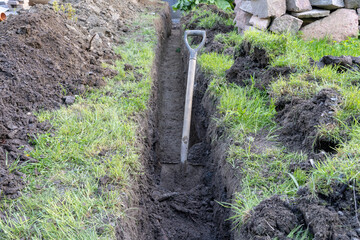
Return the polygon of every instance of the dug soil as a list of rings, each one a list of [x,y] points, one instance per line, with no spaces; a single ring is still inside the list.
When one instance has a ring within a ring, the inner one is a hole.
[[[44,6],[32,7],[30,12],[25,12],[16,17],[12,17],[0,24],[0,136],[0,197],[4,195],[11,198],[17,197],[24,184],[21,173],[17,171],[10,173],[9,170],[17,160],[17,164],[26,164],[38,161],[29,157],[26,153],[33,149],[28,142],[29,136],[49,130],[51,127],[47,122],[39,123],[33,113],[38,111],[57,108],[64,104],[72,104],[75,99],[74,95],[83,94],[87,88],[101,86],[105,84],[101,77],[112,76],[115,72],[101,68],[99,56],[88,49],[89,43],[86,36],[78,33],[72,23],[63,16]],[[114,58],[110,53],[109,58]]]
[[[219,206],[217,195],[214,191],[219,183],[214,181],[214,166],[212,162],[210,145],[195,131],[196,127],[192,125],[191,142],[187,167],[180,165],[180,152],[184,105],[185,99],[185,73],[183,68],[188,66],[182,59],[180,30],[178,26],[174,26],[170,37],[165,44],[159,71],[157,109],[157,121],[154,137],[152,157],[149,162],[149,183],[148,196],[142,199],[142,203],[147,212],[147,217],[142,223],[143,232],[147,233],[144,239],[160,239],[164,240],[171,239],[197,239],[201,240],[222,239],[231,239],[229,225],[221,224],[229,215],[229,211]]]
[[[121,57],[114,54],[113,48],[122,43],[122,37],[132,31],[128,26],[137,14],[153,6],[145,0],[140,1],[136,0],[117,1],[111,0],[84,1],[72,0],[59,0],[58,4],[70,4],[75,11],[75,16],[69,16],[61,11],[55,12],[50,6],[38,5],[27,11],[20,11],[18,15],[11,15],[7,20],[0,23],[0,162],[0,197],[15,198],[19,196],[20,191],[25,185],[25,175],[14,169],[15,165],[21,165],[38,162],[27,155],[33,148],[29,142],[36,134],[48,131],[52,128],[47,122],[39,123],[34,113],[40,111],[58,108],[62,105],[68,105],[73,103],[76,95],[81,95],[91,88],[104,86],[105,82],[103,78],[115,76],[116,72],[102,67],[102,63],[112,64],[116,59]]]

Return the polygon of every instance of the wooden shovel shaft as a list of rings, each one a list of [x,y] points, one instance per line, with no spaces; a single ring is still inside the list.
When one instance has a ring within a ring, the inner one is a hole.
[[[196,66],[196,60],[198,51],[204,46],[206,39],[206,32],[203,30],[187,30],[184,35],[184,39],[187,49],[189,50],[190,56],[187,83],[186,96],[184,114],[184,120],[182,136],[181,153],[181,162],[183,166],[186,166],[188,151],[189,142],[190,134],[191,118],[192,106],[194,86]],[[200,44],[199,44],[197,48],[193,49],[190,45],[187,38],[189,36],[202,36],[202,40]]]
[[[190,134],[191,116],[192,108],[193,94],[195,77],[196,63],[196,58],[194,59],[190,59],[189,64],[188,76],[187,81],[187,85],[186,96],[184,114],[184,120],[182,136],[181,155],[181,163],[183,164],[187,161],[188,149]]]

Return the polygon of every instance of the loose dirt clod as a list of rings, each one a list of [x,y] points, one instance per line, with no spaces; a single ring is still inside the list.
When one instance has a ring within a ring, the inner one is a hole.
[[[229,82],[234,83],[240,86],[246,86],[254,84],[258,89],[265,90],[273,80],[275,80],[280,76],[286,76],[295,71],[288,67],[269,67],[269,58],[267,54],[265,49],[257,47],[252,48],[251,43],[245,42],[238,47],[235,51],[234,56],[234,63],[232,67],[226,72],[226,77]],[[254,82],[251,79],[253,78]]]
[[[292,211],[290,206],[283,201],[277,196],[268,199],[263,201],[257,206],[254,209],[249,220],[245,219],[246,223],[242,226],[241,230],[242,239],[274,239],[272,238],[286,239],[287,234],[299,224],[299,222],[296,216]]]
[[[290,100],[286,100],[285,98],[279,100],[276,104],[276,109],[278,113],[276,119],[281,128],[279,131],[279,140],[292,150],[296,151],[311,152],[313,151],[318,152],[322,151],[329,152],[334,152],[336,147],[339,143],[331,139],[325,137],[319,136],[318,131],[320,126],[328,126],[335,123],[334,116],[333,118],[335,108],[340,104],[341,100],[340,94],[336,91],[332,89],[324,89],[311,99],[307,100],[301,99],[295,97]]]

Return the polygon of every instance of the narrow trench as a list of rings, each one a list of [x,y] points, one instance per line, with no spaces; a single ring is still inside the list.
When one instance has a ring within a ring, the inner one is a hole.
[[[222,208],[217,202],[215,189],[219,189],[214,180],[215,176],[210,145],[204,140],[206,136],[197,136],[194,125],[192,126],[191,143],[188,159],[189,163],[185,171],[180,166],[180,152],[186,84],[184,66],[188,64],[183,62],[180,51],[181,39],[179,26],[173,26],[171,35],[164,45],[162,59],[158,72],[157,113],[157,121],[152,152],[153,159],[149,163],[155,165],[149,167],[151,174],[150,200],[145,204],[152,226],[149,235],[144,239],[157,239],[161,240],[176,239],[197,239],[202,240],[231,239],[229,227],[224,227],[223,223],[228,216],[228,210],[221,210]],[[222,226],[217,226],[218,222]]]

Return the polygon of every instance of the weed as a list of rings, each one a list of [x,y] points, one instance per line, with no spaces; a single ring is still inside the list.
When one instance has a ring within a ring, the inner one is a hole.
[[[71,3],[67,3],[64,5],[65,4],[58,5],[60,4],[56,1],[54,1],[53,4],[53,8],[55,12],[61,12],[65,14],[66,14],[67,18],[72,20],[77,21],[77,17],[75,16],[76,14],[76,10],[72,7]]]
[[[241,44],[244,38],[243,35],[239,35],[236,30],[225,34],[221,33],[215,35],[214,41],[216,41],[225,45],[224,49],[231,47],[235,47],[237,45]]]
[[[232,19],[223,17],[211,11],[202,9],[201,8],[199,9],[195,9],[193,12],[194,14],[192,19],[190,20],[189,25],[193,24],[191,23],[197,22],[197,26],[200,27],[207,29],[210,29],[216,25],[216,24],[220,24],[230,26],[234,24]]]
[[[286,236],[294,240],[309,240],[313,239],[313,236],[310,234],[309,229],[304,230],[302,225],[295,227],[290,233]]]
[[[187,11],[191,10],[197,6],[199,4],[210,4],[215,5],[224,10],[230,10],[234,9],[234,1],[232,0],[178,0],[176,4],[173,5],[173,9],[176,10]]]

